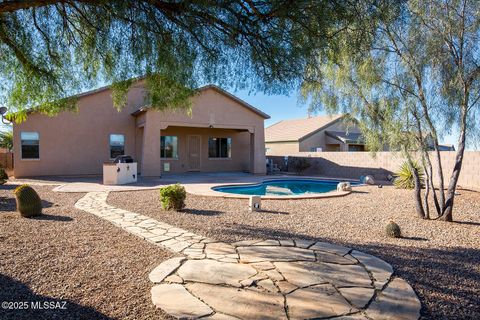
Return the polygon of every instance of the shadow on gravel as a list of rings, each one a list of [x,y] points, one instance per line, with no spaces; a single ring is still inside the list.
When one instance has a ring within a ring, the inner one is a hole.
[[[2,305],[0,308],[0,319],[5,320],[12,320],[16,319],[31,320],[70,319],[113,319],[89,307],[80,305],[70,300],[59,299],[34,293],[27,285],[6,275],[0,274],[0,302]]]
[[[52,215],[46,214],[42,214],[42,215],[30,218],[30,219],[34,220],[38,220],[55,221],[60,221],[64,222],[69,221],[73,221],[74,219],[70,217],[66,216]]]
[[[469,248],[457,247],[421,248],[383,243],[363,244],[359,243],[337,242],[331,239],[323,238],[313,238],[300,233],[264,228],[260,228],[246,225],[238,224],[235,229],[230,229],[229,232],[253,239],[305,239],[330,242],[347,246],[379,257],[392,265],[396,275],[404,279],[414,288],[422,303],[422,319],[480,319],[480,248]],[[423,241],[423,238],[413,238],[409,239]]]
[[[186,209],[181,210],[181,212],[189,214],[199,215],[208,216],[214,216],[224,214],[224,212],[215,210],[201,210],[185,208]]]
[[[0,197],[0,212],[15,211],[16,211],[16,203],[14,198],[6,197]]]

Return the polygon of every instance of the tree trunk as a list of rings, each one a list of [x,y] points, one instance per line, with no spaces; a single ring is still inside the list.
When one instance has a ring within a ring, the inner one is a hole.
[[[430,185],[430,176],[427,168],[425,159],[422,160],[423,164],[425,176],[425,188],[424,201],[425,213],[425,217],[426,219],[430,219],[429,206],[428,197],[429,199]]]
[[[464,156],[466,137],[466,111],[462,116],[462,123],[460,135],[459,139],[458,150],[455,159],[455,164],[452,173],[447,191],[446,203],[445,204],[442,215],[439,218],[439,220],[447,221],[449,222],[453,221],[453,209],[455,193],[462,166]]]

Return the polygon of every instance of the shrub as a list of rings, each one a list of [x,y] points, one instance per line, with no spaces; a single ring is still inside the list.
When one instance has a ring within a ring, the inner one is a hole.
[[[185,205],[184,203],[186,196],[186,192],[184,187],[179,184],[178,184],[168,186],[160,188],[160,199],[162,204],[162,208],[166,210],[179,210],[183,209]]]
[[[0,185],[3,185],[8,180],[8,176],[5,170],[3,169],[5,168],[0,167]]]
[[[388,237],[395,238],[400,238],[401,236],[401,230],[398,224],[393,221],[390,221],[386,226],[386,233]]]
[[[413,171],[408,162],[404,162],[397,173],[393,183],[396,188],[405,189],[414,189],[415,185],[415,181]],[[413,161],[413,169],[417,171],[420,181],[420,185],[423,186],[425,181],[424,176],[423,170],[417,162]]]
[[[293,158],[290,163],[291,168],[298,174],[301,174],[307,169],[311,166],[308,160],[304,158]]]
[[[24,217],[32,217],[36,216],[41,215],[42,211],[42,206],[40,197],[34,189],[28,185],[22,185],[15,188],[14,192],[16,199],[17,211]]]

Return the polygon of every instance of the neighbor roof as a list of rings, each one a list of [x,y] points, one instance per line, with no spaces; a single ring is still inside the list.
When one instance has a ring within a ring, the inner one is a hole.
[[[299,119],[283,120],[266,128],[265,131],[265,142],[297,141],[301,140],[316,132],[322,130],[338,121],[345,115],[340,114],[339,115],[325,116],[321,116]]]
[[[230,93],[215,85],[211,84],[199,88],[196,90],[200,92],[203,91],[210,89],[214,90],[223,95],[233,100],[242,105],[242,106],[259,115],[265,119],[269,119],[270,117],[269,115],[265,113],[251,105],[241,99]],[[132,113],[133,116],[136,116],[146,111],[151,107],[146,105],[142,106]]]

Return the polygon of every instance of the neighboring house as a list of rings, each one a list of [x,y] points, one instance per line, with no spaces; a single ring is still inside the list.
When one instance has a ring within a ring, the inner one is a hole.
[[[277,123],[265,129],[265,143],[267,155],[287,155],[302,152],[344,151],[365,151],[365,145],[360,131],[358,127],[346,124],[343,120],[345,115],[335,115],[331,116],[319,116],[302,119],[284,120]]]
[[[211,85],[200,88],[197,95],[192,98],[191,117],[183,111],[157,111],[149,108],[145,103],[144,81],[140,81],[130,88],[127,105],[120,113],[114,108],[109,87],[102,88],[79,95],[78,112],[63,112],[53,117],[35,113],[30,114],[25,122],[13,126],[14,135],[15,155],[14,173],[15,177],[57,175],[82,175],[102,173],[102,164],[122,154],[131,155],[139,164],[139,170],[142,176],[160,176],[163,172],[214,171],[246,171],[256,174],[264,174],[266,170],[265,161],[264,122],[269,116],[238,98],[215,86]]]

